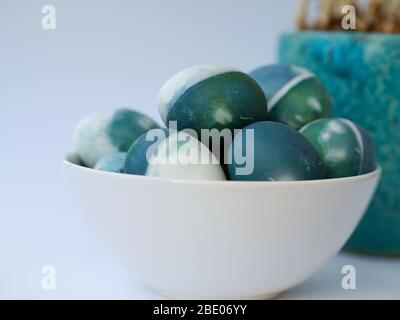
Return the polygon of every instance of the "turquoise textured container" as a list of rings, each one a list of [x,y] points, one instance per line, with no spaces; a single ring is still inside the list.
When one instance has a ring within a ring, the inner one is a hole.
[[[341,32],[298,32],[283,35],[280,40],[279,49],[279,59],[281,63],[294,64],[304,67],[316,73],[327,87],[334,100],[334,116],[345,117],[356,122],[367,130],[372,136],[376,146],[378,161],[383,170],[383,176],[375,197],[359,226],[346,245],[345,249],[363,253],[393,255],[400,255],[400,35]]]

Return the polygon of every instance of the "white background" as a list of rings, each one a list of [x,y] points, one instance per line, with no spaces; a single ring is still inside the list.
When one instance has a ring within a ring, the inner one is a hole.
[[[129,106],[147,113],[159,121],[155,103],[160,87],[174,73],[188,66],[207,63],[231,65],[247,71],[257,66],[276,61],[276,44],[280,34],[294,29],[294,18],[299,2],[295,0],[234,0],[148,0],[134,1],[56,0],[48,1],[18,0],[0,0],[0,217],[0,298],[145,298],[154,296],[130,282],[125,272],[107,251],[92,236],[82,221],[69,192],[61,163],[63,155],[72,149],[72,130],[78,120],[90,111],[121,106]],[[318,274],[309,281],[283,296],[289,298],[347,298],[400,297],[400,261],[396,259],[370,258],[341,255],[333,260]],[[344,264],[355,264],[358,272],[358,290],[349,292],[341,289],[341,269]],[[46,291],[41,288],[41,267],[47,264],[55,265],[57,273],[57,291]],[[41,9],[46,3],[56,7],[57,30],[47,32],[41,28]]]

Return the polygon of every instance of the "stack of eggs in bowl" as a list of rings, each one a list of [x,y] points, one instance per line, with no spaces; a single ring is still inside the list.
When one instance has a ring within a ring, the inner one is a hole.
[[[363,129],[346,119],[331,118],[332,108],[330,96],[316,76],[304,69],[295,66],[273,65],[260,68],[249,74],[225,66],[205,65],[183,70],[168,80],[161,90],[158,105],[161,117],[166,126],[162,128],[150,118],[133,110],[123,109],[101,112],[88,116],[79,123],[75,131],[76,152],[68,156],[65,162],[78,201],[87,220],[94,230],[120,257],[135,279],[156,291],[170,297],[193,298],[259,298],[271,297],[298,284],[315,272],[340,249],[351,234],[369,203],[380,176],[371,139]]]

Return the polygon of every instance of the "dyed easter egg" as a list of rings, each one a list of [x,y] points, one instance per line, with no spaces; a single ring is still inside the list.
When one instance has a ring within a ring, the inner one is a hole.
[[[340,118],[335,118],[331,119],[320,119],[308,124],[299,131],[304,135],[314,146],[319,153],[327,173],[327,177],[331,178],[335,178],[359,175],[373,171],[376,167],[374,146],[371,139],[366,131],[349,120]]]
[[[79,157],[86,166],[93,167],[102,156],[118,152],[126,152],[134,141],[141,135],[149,130],[159,126],[154,121],[145,115],[135,111],[127,109],[116,109],[114,110],[104,111],[92,114],[86,117],[79,122],[75,130],[75,139],[76,151]]]
[[[280,181],[325,179],[325,171],[321,160],[315,148],[297,131],[281,123],[268,121],[264,121],[249,125],[236,134],[232,144],[229,149],[229,153],[231,160],[228,165],[229,175],[232,180],[267,181]]]
[[[167,126],[170,121],[176,121],[178,130],[189,128],[195,130],[200,137],[200,129],[239,129],[249,124],[257,121],[266,120],[268,111],[266,98],[261,88],[249,75],[229,67],[210,65],[203,65],[190,68],[182,71],[172,77],[161,89],[158,105],[161,117]]]
[[[155,156],[154,154],[148,155],[148,151],[150,147],[157,148],[159,144],[163,141],[169,136],[170,132],[175,132],[165,128],[160,129],[154,129],[150,130],[146,133],[141,135],[132,145],[128,150],[125,162],[125,172],[130,174],[141,175],[146,175],[146,172],[149,165],[148,158]]]
[[[225,175],[217,159],[210,151],[207,147],[191,135],[181,131],[180,132],[166,129],[153,129],[140,137],[133,143],[128,152],[125,161],[125,173],[165,178],[188,180],[225,180]]]
[[[250,73],[250,74],[259,84],[262,88],[268,100],[269,106],[269,115],[268,120],[281,122],[286,124],[297,130],[308,123],[320,118],[330,117],[332,113],[332,104],[330,95],[320,80],[312,73],[300,67],[287,65],[281,65],[271,65],[262,67]]]
[[[112,154],[103,156],[97,161],[94,167],[94,169],[99,170],[112,172],[119,173],[124,173],[124,165],[125,161],[126,153],[120,152]]]

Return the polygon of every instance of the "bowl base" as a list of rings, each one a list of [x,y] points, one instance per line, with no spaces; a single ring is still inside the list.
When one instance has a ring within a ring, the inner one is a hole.
[[[251,296],[222,296],[217,297],[209,296],[194,296],[176,293],[173,293],[161,290],[155,289],[150,288],[151,291],[163,298],[174,300],[270,300],[275,298],[282,294],[282,292],[277,292],[257,295]]]

